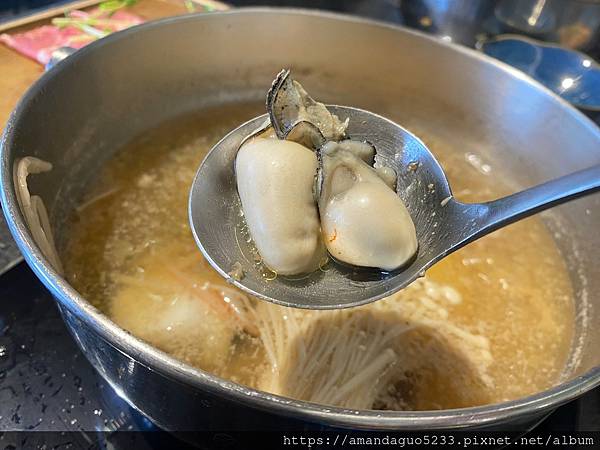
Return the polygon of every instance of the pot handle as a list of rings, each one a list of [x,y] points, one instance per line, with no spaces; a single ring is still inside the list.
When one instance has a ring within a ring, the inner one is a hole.
[[[52,69],[56,64],[65,59],[72,54],[76,52],[76,48],[65,46],[57,49],[53,51],[50,59],[45,67],[45,71]]]

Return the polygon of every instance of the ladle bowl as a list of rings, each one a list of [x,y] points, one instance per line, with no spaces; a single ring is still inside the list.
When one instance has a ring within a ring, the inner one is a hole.
[[[270,270],[258,259],[245,223],[237,190],[234,169],[237,150],[244,139],[265,122],[266,115],[251,120],[232,131],[214,146],[203,161],[192,184],[189,201],[189,218],[194,237],[205,258],[230,283],[256,297],[287,306],[314,309],[329,309],[359,306],[393,294],[422,276],[429,267],[468,243],[506,225],[552,206],[600,189],[600,166],[595,166],[492,202],[477,204],[465,204],[455,200],[443,170],[434,156],[420,139],[399,125],[379,115],[357,108],[329,105],[328,109],[343,120],[349,117],[348,138],[368,141],[376,147],[375,165],[391,166],[397,173],[397,192],[407,207],[416,228],[418,245],[417,253],[410,264],[392,272],[346,266],[332,260],[319,270],[309,274],[290,277],[278,275]]]

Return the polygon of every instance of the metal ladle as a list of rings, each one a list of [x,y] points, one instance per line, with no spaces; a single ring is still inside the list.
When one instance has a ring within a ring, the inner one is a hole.
[[[258,261],[245,232],[234,172],[234,162],[239,145],[244,138],[266,121],[266,115],[255,118],[232,131],[213,147],[202,163],[192,184],[189,202],[189,216],[192,230],[198,246],[211,265],[232,284],[254,296],[282,305],[314,309],[329,309],[359,306],[393,294],[423,275],[428,268],[459,248],[500,228],[561,203],[600,190],[600,164],[491,202],[470,204],[459,202],[452,197],[450,186],[440,165],[422,141],[396,123],[373,113],[355,108],[340,106],[328,106],[329,110],[342,119],[350,118],[347,134],[352,139],[370,141],[377,150],[376,163],[394,168],[398,176],[397,191],[409,211],[416,228],[419,249],[412,263],[399,270],[389,273],[344,266],[331,261],[323,269],[307,275],[296,277],[276,276]]]

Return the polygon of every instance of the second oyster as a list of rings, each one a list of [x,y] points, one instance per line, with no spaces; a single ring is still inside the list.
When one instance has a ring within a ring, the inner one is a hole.
[[[338,261],[355,266],[378,268],[385,271],[392,271],[400,268],[409,262],[417,251],[416,231],[409,213],[402,201],[390,186],[390,171],[380,173],[366,162],[372,159],[368,152],[368,144],[354,143],[350,145],[343,142],[329,142],[320,149],[319,190],[319,208],[323,237],[329,253]]]

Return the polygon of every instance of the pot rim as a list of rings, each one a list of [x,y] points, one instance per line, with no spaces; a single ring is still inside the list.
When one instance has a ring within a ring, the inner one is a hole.
[[[131,34],[176,23],[207,20],[230,15],[254,15],[287,14],[323,17],[328,19],[386,28],[428,40],[433,45],[444,46],[450,51],[477,59],[543,91],[562,107],[568,109],[572,116],[597,135],[600,143],[600,129],[589,119],[551,91],[515,68],[474,50],[445,42],[435,37],[389,23],[344,14],[295,8],[251,7],[219,12],[191,14],[152,21],[112,34],[83,48],[41,76],[20,100],[10,116],[0,142],[0,198],[9,228],[28,265],[62,306],[93,329],[100,337],[125,354],[167,377],[190,385],[195,388],[223,396],[247,406],[295,418],[354,429],[388,429],[405,430],[418,428],[443,429],[479,426],[529,415],[541,414],[550,408],[559,406],[600,384],[600,365],[585,374],[538,393],[511,401],[482,406],[434,411],[383,411],[355,410],[290,399],[250,388],[218,377],[183,363],[137,338],[117,325],[86,300],[61,276],[55,271],[37,247],[28,230],[19,208],[15,194],[9,157],[17,127],[27,107],[35,98],[49,80],[97,49],[126,38]],[[118,392],[131,406],[135,407],[122,392]]]

